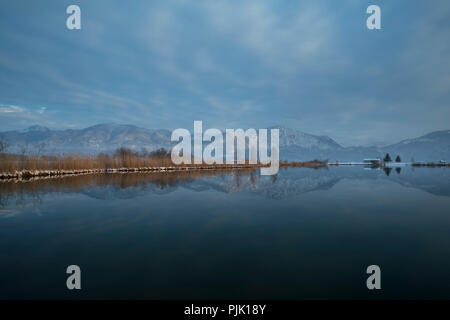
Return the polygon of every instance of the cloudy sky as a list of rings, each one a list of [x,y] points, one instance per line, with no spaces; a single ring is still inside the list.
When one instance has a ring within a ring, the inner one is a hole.
[[[127,123],[149,128],[193,128],[193,120],[204,120],[204,127],[231,128],[247,127],[262,128],[278,124],[314,134],[327,135],[344,145],[364,145],[388,143],[438,130],[450,129],[450,1],[313,0],[303,1],[224,0],[160,1],[62,0],[48,1],[2,0],[0,14],[0,131],[19,129],[38,124],[54,128],[81,128],[100,123]],[[382,30],[371,31],[366,28],[366,8],[371,4],[378,4],[382,11]],[[66,29],[66,7],[75,3],[81,7],[81,30]]]

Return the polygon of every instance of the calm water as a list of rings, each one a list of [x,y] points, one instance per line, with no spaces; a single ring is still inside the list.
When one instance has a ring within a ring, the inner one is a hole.
[[[394,170],[388,175],[382,170],[365,170],[360,167],[339,167],[326,170],[298,169],[281,170],[277,177],[259,176],[258,172],[224,173],[216,175],[183,176],[144,174],[82,176],[17,183],[0,181],[0,298],[302,298],[450,298],[450,169],[405,168],[399,173]],[[366,267],[372,264],[380,265],[382,273],[382,290],[375,292],[366,289]],[[80,265],[82,272],[82,291],[66,290],[66,267],[72,264]]]

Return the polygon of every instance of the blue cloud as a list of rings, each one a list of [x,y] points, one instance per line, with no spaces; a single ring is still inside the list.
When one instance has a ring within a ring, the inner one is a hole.
[[[65,8],[74,1],[59,1],[34,2],[16,0],[3,2],[0,14],[0,103],[5,106],[21,106],[25,112],[0,112],[1,129],[18,129],[36,123],[56,127],[83,127],[102,122],[130,123],[151,128],[192,127],[193,120],[203,120],[209,127],[265,127],[276,124],[332,137],[344,145],[389,142],[439,129],[448,129],[450,84],[449,39],[450,3],[446,1],[377,1],[382,10],[382,30],[370,31],[365,27],[366,9],[372,1],[240,1],[132,1],[75,1],[82,10],[82,30],[67,31]]]

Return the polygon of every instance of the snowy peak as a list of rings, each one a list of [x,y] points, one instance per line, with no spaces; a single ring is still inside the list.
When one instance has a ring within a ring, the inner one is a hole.
[[[404,145],[423,143],[428,143],[445,142],[443,143],[450,141],[450,131],[448,130],[445,130],[441,131],[437,131],[426,134],[417,138],[407,139],[391,146]]]
[[[48,132],[51,130],[48,128],[43,126],[37,125],[33,125],[21,131],[21,132],[25,133],[36,132]]]
[[[132,125],[106,124],[99,124],[83,129],[51,130],[47,128],[39,126],[33,126],[24,130],[18,131],[12,131],[0,133],[0,139],[8,142],[10,152],[15,152],[25,145],[31,151],[39,145],[45,145],[45,151],[53,153],[68,152],[96,153],[101,152],[109,152],[121,147],[126,147],[137,150],[144,148],[150,151],[163,147],[167,148],[170,147],[170,131],[166,130],[153,130],[142,128]]]
[[[291,146],[308,149],[318,149],[323,150],[330,149],[338,149],[343,148],[339,144],[332,139],[327,136],[317,136],[305,133],[299,130],[286,128],[279,126],[275,126],[271,128],[278,128],[279,130],[280,147],[289,147]]]
[[[429,161],[450,160],[450,130],[444,130],[442,131],[435,131],[419,137],[411,139],[407,139],[395,144],[383,148],[386,152],[390,152],[392,154],[398,153],[404,161],[410,161],[414,160],[423,161]]]
[[[111,152],[120,147],[126,147],[139,151],[144,148],[151,151],[161,148],[169,149],[175,144],[170,141],[171,131],[148,129],[126,124],[104,123],[81,129],[52,130],[42,126],[36,125],[20,131],[0,132],[0,140],[7,142],[9,152],[16,152],[26,146],[30,152],[45,145],[44,152],[49,153],[74,153],[78,152],[87,153]],[[299,161],[317,159],[333,161],[357,161],[370,157],[382,157],[388,152],[395,157],[399,155],[403,161],[429,161],[450,160],[450,130],[436,131],[417,138],[404,140],[398,143],[384,147],[343,147],[328,136],[319,136],[306,133],[299,130],[286,128],[281,126],[275,126],[268,129],[279,129],[280,160],[286,160]]]

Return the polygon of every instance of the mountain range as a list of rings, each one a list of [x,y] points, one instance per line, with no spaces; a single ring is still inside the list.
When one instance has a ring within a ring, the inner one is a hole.
[[[0,132],[0,141],[6,142],[8,152],[35,152],[39,150],[44,153],[73,153],[77,152],[93,154],[101,152],[111,152],[120,147],[126,147],[138,151],[144,149],[151,151],[161,148],[170,149],[174,144],[170,139],[171,131],[163,129],[156,130],[143,128],[132,125],[110,124],[99,124],[83,129],[52,130],[42,126],[36,125],[23,130]],[[319,136],[306,133],[299,130],[276,126],[280,131],[280,160],[300,161],[305,160],[319,159],[333,161],[358,161],[368,157],[383,157],[386,153],[390,153],[392,158],[398,155],[405,161],[429,161],[450,160],[450,130],[436,131],[417,138],[407,139],[394,144],[381,147],[344,147],[328,136]]]

